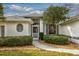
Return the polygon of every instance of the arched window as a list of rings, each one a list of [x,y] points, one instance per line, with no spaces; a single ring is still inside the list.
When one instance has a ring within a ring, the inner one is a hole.
[[[18,24],[17,26],[17,30],[18,32],[22,32],[23,30],[23,25],[22,24]]]

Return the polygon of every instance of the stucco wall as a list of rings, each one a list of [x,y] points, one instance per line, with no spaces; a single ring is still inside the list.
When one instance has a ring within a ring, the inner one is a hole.
[[[30,25],[32,24],[26,23],[6,23],[5,28],[5,36],[22,36],[31,35],[31,34],[30,31],[31,33],[30,29]],[[17,24],[22,24],[23,26],[23,31],[22,32],[18,32],[16,28],[17,28]]]
[[[31,30],[32,32],[31,24],[28,22],[6,22],[4,23],[0,23],[0,26],[4,25],[5,27],[5,36],[20,36],[31,35],[32,34]],[[40,21],[40,27],[39,28],[40,32],[44,32],[45,35],[46,33],[46,25],[43,24],[43,20],[41,18]],[[23,26],[23,31],[22,32],[18,32],[17,29],[17,24],[22,24]],[[0,28],[0,37],[1,35],[1,26]]]
[[[47,34],[46,31],[47,27],[46,29],[46,25],[42,19],[40,19],[40,32],[43,32],[45,36]]]
[[[59,34],[62,34],[75,37],[79,37],[79,21],[75,21],[77,22],[73,22],[69,24],[61,25],[59,27]]]

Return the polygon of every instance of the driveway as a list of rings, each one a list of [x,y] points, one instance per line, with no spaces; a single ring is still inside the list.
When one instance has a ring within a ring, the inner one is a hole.
[[[60,48],[56,48],[42,43],[37,40],[38,41],[34,40],[33,43],[34,46],[41,49],[45,50],[50,51],[62,52],[75,54],[79,54],[79,50],[66,49]]]

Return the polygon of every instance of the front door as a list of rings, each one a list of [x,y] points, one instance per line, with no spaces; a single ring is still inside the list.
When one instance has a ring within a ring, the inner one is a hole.
[[[33,40],[38,40],[39,38],[39,25],[33,25],[32,28],[32,34]]]

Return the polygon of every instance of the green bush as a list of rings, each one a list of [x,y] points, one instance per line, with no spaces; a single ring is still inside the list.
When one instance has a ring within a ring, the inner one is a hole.
[[[43,38],[44,41],[48,43],[57,44],[63,45],[61,44],[65,45],[63,44],[68,44],[68,37],[67,36],[57,35],[45,35]]]
[[[39,39],[43,40],[43,37],[44,33],[40,32],[39,35]]]
[[[0,38],[0,46],[18,46],[31,45],[32,43],[32,37],[28,36],[21,36],[23,37],[19,36],[21,37],[10,37]]]
[[[43,40],[49,43],[50,43],[51,37],[48,35],[44,35],[43,38]]]

